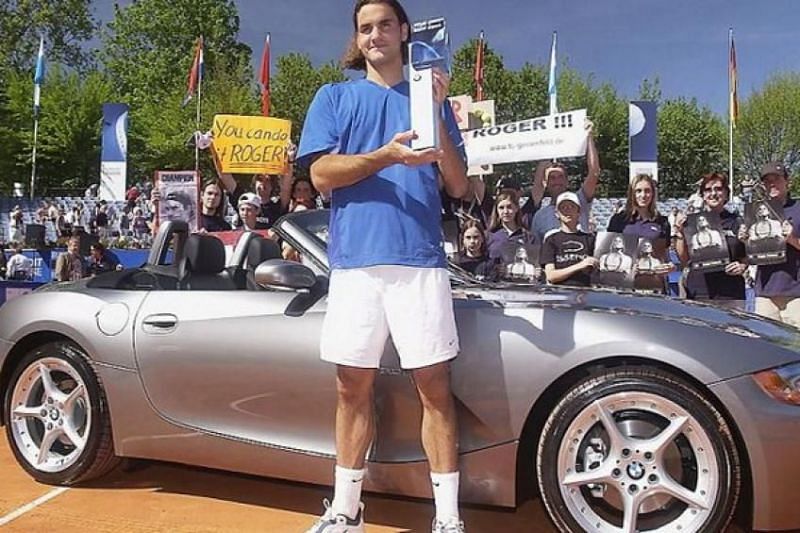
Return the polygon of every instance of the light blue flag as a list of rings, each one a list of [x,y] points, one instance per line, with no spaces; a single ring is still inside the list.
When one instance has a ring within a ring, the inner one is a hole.
[[[558,114],[557,101],[557,56],[556,52],[557,38],[557,33],[554,31],[552,42],[550,62],[548,91],[549,97],[549,115]]]

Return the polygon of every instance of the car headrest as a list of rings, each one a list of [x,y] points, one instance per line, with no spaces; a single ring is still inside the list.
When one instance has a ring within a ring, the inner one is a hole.
[[[225,267],[225,251],[224,244],[217,238],[209,235],[195,234],[191,234],[187,239],[184,249],[185,273],[202,274],[216,274],[222,272]]]
[[[281,259],[282,257],[280,246],[274,240],[266,238],[253,238],[249,244],[245,268],[253,270],[261,263],[270,259]]]

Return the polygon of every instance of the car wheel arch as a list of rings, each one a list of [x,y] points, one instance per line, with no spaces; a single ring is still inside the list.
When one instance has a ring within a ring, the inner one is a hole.
[[[80,347],[82,351],[86,352],[76,341],[65,334],[53,331],[37,331],[26,335],[14,344],[14,346],[8,354],[0,371],[0,399],[4,395],[16,367],[27,353],[36,348],[51,342],[68,342]],[[0,426],[5,425],[4,414],[0,408]]]
[[[521,434],[517,455],[517,502],[523,501],[526,496],[531,496],[537,491],[536,482],[535,462],[537,443],[549,415],[564,395],[582,379],[602,371],[625,366],[651,368],[670,373],[688,382],[721,413],[731,430],[734,441],[741,459],[741,493],[734,521],[744,524],[752,524],[752,499],[753,483],[750,468],[750,456],[745,442],[735,420],[723,403],[706,385],[680,368],[659,361],[638,356],[618,356],[595,360],[573,368],[553,381],[536,400],[530,409]]]

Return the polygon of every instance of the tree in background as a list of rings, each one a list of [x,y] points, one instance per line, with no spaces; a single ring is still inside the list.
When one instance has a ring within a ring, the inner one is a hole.
[[[56,64],[48,73],[47,90],[42,92],[40,131],[37,160],[37,192],[45,192],[51,188],[81,188],[96,181],[99,174],[99,152],[102,112],[102,104],[109,101],[111,94],[111,87],[100,72],[94,71],[81,75],[74,71],[68,71]],[[0,125],[0,135],[9,149],[10,159],[1,161],[3,170],[0,176],[3,189],[10,190],[12,181],[27,181],[30,175],[31,153],[33,140],[31,114],[33,83],[32,77],[26,72],[22,74],[13,73],[8,76],[7,101],[5,108],[6,121]]]
[[[659,145],[659,192],[662,197],[687,197],[696,190],[694,185],[702,175],[711,172],[720,172],[727,175],[727,128],[721,119],[708,108],[699,106],[696,99],[677,98],[661,103],[658,110]]]
[[[734,134],[737,151],[736,162],[742,177],[758,178],[761,165],[774,160],[782,161],[796,177],[800,171],[800,73],[786,73],[773,76],[761,90],[754,92],[741,106],[739,119]],[[800,192],[800,183],[793,179],[792,186],[794,192]]]
[[[92,38],[96,27],[96,22],[91,12],[91,0],[40,0],[36,1],[10,0],[0,0],[0,82],[4,72],[21,72],[33,66],[38,50],[40,36],[44,36],[47,46],[48,61],[61,63],[80,70],[91,65],[91,55],[83,47],[84,42]]]
[[[294,143],[298,144],[307,111],[318,89],[324,84],[344,81],[347,79],[342,70],[332,63],[323,65],[316,70],[307,55],[298,53],[290,53],[278,58],[275,73],[271,80],[272,110],[272,116],[292,120],[292,139]]]

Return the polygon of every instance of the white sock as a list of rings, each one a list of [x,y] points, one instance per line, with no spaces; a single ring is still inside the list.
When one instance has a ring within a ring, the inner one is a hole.
[[[343,514],[350,518],[355,518],[358,513],[359,508],[362,484],[365,470],[363,469],[356,470],[343,468],[337,465],[335,468],[335,480],[334,497],[331,507],[335,514]]]
[[[435,473],[431,472],[431,477],[433,488],[434,500],[436,511],[436,519],[442,522],[446,522],[452,518],[459,519],[458,503],[459,481],[459,472],[445,473]]]

